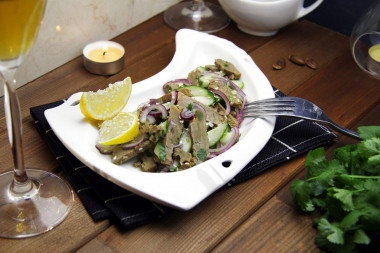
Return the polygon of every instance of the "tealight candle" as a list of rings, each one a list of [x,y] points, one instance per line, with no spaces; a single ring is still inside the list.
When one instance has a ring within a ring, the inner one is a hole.
[[[96,41],[85,46],[83,50],[83,59],[85,68],[90,72],[95,74],[106,75],[110,75],[115,74],[122,70],[124,66],[124,55],[125,51],[123,46],[118,43],[111,41]]]

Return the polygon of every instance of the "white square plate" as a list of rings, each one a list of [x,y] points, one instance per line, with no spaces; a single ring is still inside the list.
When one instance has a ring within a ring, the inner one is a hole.
[[[276,118],[270,117],[263,119],[244,119],[240,129],[241,136],[239,142],[226,152],[201,164],[187,170],[173,173],[152,173],[142,172],[137,168],[133,167],[132,162],[121,165],[116,165],[111,162],[110,156],[100,154],[95,147],[98,137],[98,130],[86,120],[80,111],[78,102],[82,93],[76,93],[61,105],[45,111],[45,115],[52,129],[64,145],[80,160],[90,168],[102,176],[128,190],[151,200],[178,209],[189,210],[229,181],[255,157],[268,141],[273,131]],[[248,101],[275,97],[269,82],[247,53],[229,41],[215,36],[183,28],[176,33],[176,51],[172,60],[167,67],[155,75],[133,85],[131,97],[124,111],[135,111],[140,104],[152,98],[156,98],[164,94],[161,86],[168,81],[180,78],[186,78],[188,73],[196,67],[214,63],[215,59],[220,58],[231,62],[240,70],[245,86],[243,90],[246,94]],[[221,164],[226,161],[231,162],[227,168]]]

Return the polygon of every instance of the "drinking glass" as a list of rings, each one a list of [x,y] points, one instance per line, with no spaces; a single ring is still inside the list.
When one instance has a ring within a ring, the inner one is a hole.
[[[355,25],[351,34],[350,40],[351,52],[355,61],[360,68],[367,73],[375,78],[380,79],[380,1],[376,1],[364,14],[364,15],[360,17]]]
[[[183,28],[187,28],[192,29],[203,32],[210,33],[216,32],[225,28],[230,23],[230,19],[228,15],[224,12],[222,8],[217,5],[199,0],[194,0],[192,1],[187,1],[181,2],[167,9],[164,13],[164,20],[166,24],[173,28],[177,30]]]
[[[40,234],[53,228],[64,220],[71,208],[73,201],[73,194],[69,185],[56,175],[42,170],[32,169],[25,169],[22,144],[22,121],[14,76],[18,67],[36,39],[45,9],[46,0],[0,0],[0,77],[4,84],[5,115],[9,140],[12,150],[14,165],[14,170],[0,174],[0,237],[11,238],[23,238]]]

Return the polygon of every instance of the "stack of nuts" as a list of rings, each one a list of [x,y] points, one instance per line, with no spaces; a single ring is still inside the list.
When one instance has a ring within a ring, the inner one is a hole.
[[[310,58],[303,59],[297,56],[293,55],[289,55],[288,58],[289,61],[297,65],[302,66],[306,65],[308,67],[314,70],[318,68],[316,61],[315,63],[314,59]],[[278,70],[284,69],[286,65],[286,61],[285,58],[281,57],[276,63],[272,65],[273,69]]]

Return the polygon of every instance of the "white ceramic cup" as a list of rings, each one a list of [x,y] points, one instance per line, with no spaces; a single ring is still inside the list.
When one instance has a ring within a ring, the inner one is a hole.
[[[276,34],[279,29],[300,18],[311,12],[321,4],[324,0],[318,0],[311,5],[305,8],[303,6],[304,0],[218,0],[222,7],[232,20],[236,22],[240,30],[246,33],[259,36],[271,36]]]

